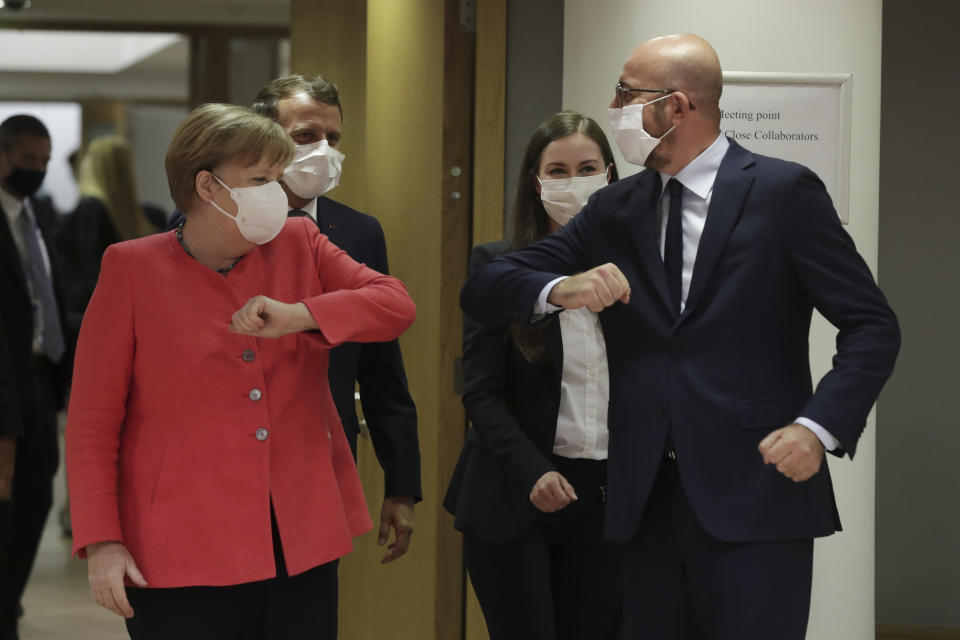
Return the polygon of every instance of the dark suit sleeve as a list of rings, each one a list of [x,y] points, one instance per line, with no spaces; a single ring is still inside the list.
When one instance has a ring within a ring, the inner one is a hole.
[[[409,391],[398,340],[387,342],[362,344],[358,361],[357,376],[363,413],[377,457],[385,475],[385,496],[406,496],[421,500],[420,459],[416,409]],[[389,273],[385,240],[381,227],[374,218],[370,218],[369,232],[363,235],[368,244],[367,266],[385,274]]]
[[[790,218],[794,272],[816,309],[838,329],[832,369],[821,379],[814,395],[800,414],[817,422],[839,440],[844,451],[852,457],[872,406],[893,369],[900,343],[900,334],[897,320],[850,237],[842,227],[823,184],[811,171],[803,170],[795,188]]]
[[[541,291],[549,282],[561,276],[574,274],[594,266],[589,263],[590,229],[596,215],[598,194],[594,194],[581,212],[557,232],[536,243],[492,260],[470,275],[461,292],[460,302],[462,310],[481,322],[500,324],[529,322],[533,314],[534,306]]]
[[[471,427],[469,438],[489,453],[500,458],[516,481],[528,491],[544,473],[555,469],[551,462],[536,447],[518,423],[507,402],[506,380],[507,376],[508,329],[506,324],[484,324],[465,312],[464,317],[463,350],[464,404]],[[489,245],[478,245],[471,254],[470,273],[476,272],[494,256]]]
[[[15,372],[9,347],[4,323],[0,322],[0,437],[20,437],[24,435],[16,382],[17,377]]]

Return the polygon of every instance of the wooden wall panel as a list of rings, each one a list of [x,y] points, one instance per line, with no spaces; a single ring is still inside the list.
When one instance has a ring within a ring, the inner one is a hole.
[[[507,0],[477,0],[477,31],[474,159],[474,205],[472,239],[473,245],[500,239],[503,233],[504,215],[505,120],[506,102]]]
[[[476,7],[477,42],[476,47],[474,116],[474,182],[471,245],[499,240],[503,236],[504,214],[504,191],[507,25],[507,0],[478,0]],[[468,577],[465,592],[465,640],[488,640],[489,633],[471,582]]]
[[[291,0],[290,49],[291,72],[310,75],[319,73],[339,87],[344,114],[343,121],[343,137],[340,149],[345,155],[341,180],[335,191],[330,194],[333,198],[361,211],[366,211],[365,191],[366,129],[366,20],[367,2],[363,0]]]
[[[466,273],[471,207],[473,53],[475,36],[459,31],[459,0],[369,0],[357,3],[328,0],[292,0],[291,31],[291,68],[296,71],[321,72],[340,86],[344,108],[344,181],[330,196],[378,217],[385,232],[392,273],[404,281],[418,307],[418,320],[400,340],[411,390],[417,404],[421,447],[424,499],[416,508],[416,528],[409,554],[387,566],[378,564],[384,552],[372,532],[355,540],[355,551],[341,562],[341,638],[387,637],[402,640],[448,640],[462,637],[463,577],[460,537],[440,504],[464,435],[464,414],[453,384],[455,363],[461,348],[461,320],[457,299]],[[373,519],[378,522],[383,478],[368,439],[361,438],[358,464]],[[449,169],[460,166],[459,177]]]

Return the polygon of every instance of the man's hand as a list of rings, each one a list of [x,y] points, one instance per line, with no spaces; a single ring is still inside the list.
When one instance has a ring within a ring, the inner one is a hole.
[[[252,298],[240,309],[233,314],[229,330],[239,333],[256,337],[275,338],[292,333],[313,329],[318,329],[316,323],[305,304],[299,302],[291,304],[280,302],[259,294]]]
[[[141,587],[146,587],[147,583],[136,566],[133,559],[124,545],[118,542],[111,541],[92,544],[86,547],[88,562],[88,575],[91,592],[99,605],[125,618],[131,618],[135,615],[126,595],[124,584],[124,575],[129,576],[132,582]]]
[[[823,461],[825,449],[818,437],[809,429],[803,425],[794,423],[773,432],[761,441],[758,447],[765,464],[774,464],[779,472],[796,482],[804,482],[818,472]]]
[[[385,499],[382,506],[378,539],[378,544],[382,546],[386,544],[389,538],[390,529],[394,529],[395,541],[387,546],[388,551],[381,561],[382,565],[393,561],[407,552],[415,525],[414,506],[414,501],[413,497],[393,496]]]
[[[539,478],[530,493],[529,499],[537,509],[543,512],[550,513],[560,510],[572,502],[578,499],[573,487],[558,471],[549,471]]]
[[[629,303],[630,286],[620,269],[612,263],[607,263],[565,279],[554,286],[548,295],[546,302],[569,309],[575,309],[585,306],[592,312],[599,312],[618,301]]]
[[[6,501],[10,499],[12,494],[12,486],[15,468],[16,438],[12,436],[7,437],[0,437],[0,501]]]

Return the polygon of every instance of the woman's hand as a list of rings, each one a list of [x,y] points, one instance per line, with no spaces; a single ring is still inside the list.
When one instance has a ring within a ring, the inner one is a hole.
[[[241,334],[267,338],[275,338],[292,333],[314,329],[318,329],[316,323],[305,304],[300,302],[291,304],[280,302],[259,294],[252,298],[240,309],[233,314],[230,326],[230,330]]]
[[[573,501],[578,499],[573,487],[558,471],[549,471],[540,477],[530,493],[530,500],[536,508],[543,512],[551,513],[563,508]]]
[[[122,543],[112,541],[92,544],[86,547],[88,562],[88,575],[91,592],[99,605],[125,618],[134,617],[134,612],[127,599],[124,583],[124,576],[129,576],[132,582],[141,587],[146,587],[147,583],[136,566],[134,560]]]

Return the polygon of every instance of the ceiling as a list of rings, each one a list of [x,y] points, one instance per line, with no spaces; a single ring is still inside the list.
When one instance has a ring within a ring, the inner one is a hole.
[[[0,30],[24,28],[35,30],[82,29],[92,31],[130,30],[143,32],[155,28],[172,34],[215,25],[240,28],[235,35],[255,37],[262,30],[270,31],[269,37],[275,38],[289,26],[290,0],[32,0],[32,7],[18,12],[0,8]],[[169,45],[116,72],[71,73],[68,68],[43,72],[0,68],[0,80],[5,100],[56,100],[106,99],[186,101],[189,83],[188,76],[189,38],[179,37]],[[27,66],[35,64],[37,55],[13,56],[11,64],[19,62]],[[64,47],[79,59],[81,52],[75,46],[67,47],[68,34],[59,30]]]
[[[0,26],[14,27],[25,22],[35,28],[43,23],[66,25],[73,23],[89,26],[93,24],[112,25],[128,24],[142,26],[151,24],[166,25],[207,25],[211,24],[250,25],[280,27],[289,25],[290,0],[31,0],[32,6],[21,11],[0,10]]]

